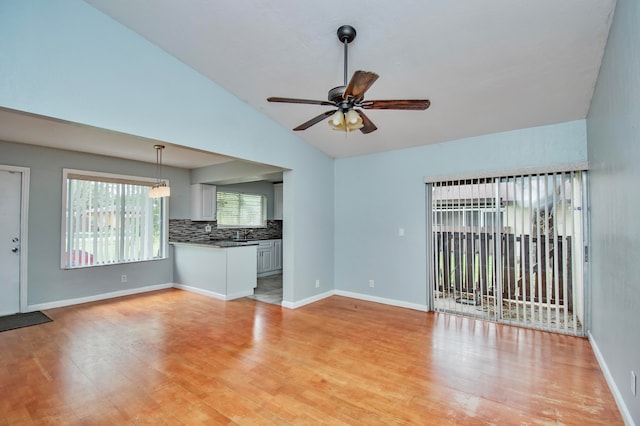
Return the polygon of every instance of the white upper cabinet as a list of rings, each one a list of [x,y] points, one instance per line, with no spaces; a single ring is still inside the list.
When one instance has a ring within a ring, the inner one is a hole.
[[[217,207],[216,202],[216,186],[208,184],[191,184],[191,220],[196,221],[212,221],[216,220],[216,211]]]
[[[278,183],[274,185],[274,203],[273,220],[283,220],[283,183]]]

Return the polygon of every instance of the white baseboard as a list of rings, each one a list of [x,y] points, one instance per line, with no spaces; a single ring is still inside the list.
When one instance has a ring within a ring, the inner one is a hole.
[[[301,301],[293,302],[283,301],[281,306],[291,309],[296,309],[305,305],[310,304],[332,296],[336,293],[332,290],[311,297],[300,300]]]
[[[32,305],[27,306],[27,312],[50,309],[102,300],[159,290],[170,288],[175,288],[226,301],[244,297],[251,295],[254,292],[242,292],[226,295],[186,285],[172,283],[162,284],[118,291],[80,298],[64,300]],[[335,295],[411,309],[422,311],[428,311],[427,305],[423,305],[406,302],[393,299],[384,298],[352,292],[339,290],[331,290],[329,291],[294,302],[283,301],[281,306],[291,309],[295,309]]]
[[[173,284],[173,287],[179,289],[210,297],[215,298],[221,300],[227,300],[225,295],[220,293],[215,292],[181,284]]]
[[[427,304],[424,305],[407,302],[394,299],[385,298],[369,295],[346,291],[340,290],[335,290],[335,295],[373,302],[394,306],[427,312],[429,310]]]
[[[232,300],[249,296],[254,294],[253,289],[251,290],[253,291],[247,291],[234,293],[226,295],[225,299],[223,300]]]
[[[402,301],[374,296],[358,293],[340,290],[332,290],[295,302],[282,301],[282,306],[291,309],[295,309],[311,303],[313,303],[331,296],[335,295],[373,302],[404,308],[427,312],[429,310],[427,305],[416,304]]]
[[[612,375],[596,342],[591,332],[588,332],[588,338],[606,381],[613,395],[615,401],[626,425],[629,426],[635,426],[635,423],[625,403],[621,393],[617,385],[614,380]]]
[[[173,287],[179,289],[218,299],[220,300],[227,301],[249,296],[253,294],[253,291],[239,292],[227,295],[191,286],[180,284],[173,284]]]
[[[125,296],[159,290],[170,288],[174,286],[171,282],[166,284],[161,284],[124,290],[96,295],[79,298],[63,300],[32,305],[28,305],[27,310],[29,312],[33,311],[50,309],[85,303],[103,300]]]

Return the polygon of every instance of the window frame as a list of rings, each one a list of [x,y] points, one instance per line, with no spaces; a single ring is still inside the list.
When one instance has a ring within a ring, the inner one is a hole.
[[[131,184],[142,186],[149,186],[149,190],[153,185],[158,183],[158,179],[149,177],[126,175],[111,173],[83,170],[63,168],[62,173],[61,219],[60,240],[60,267],[64,270],[72,270],[88,268],[110,266],[144,262],[163,260],[168,259],[169,249],[168,235],[169,215],[169,210],[168,197],[161,198],[161,220],[160,241],[161,255],[150,259],[142,259],[126,261],[119,261],[112,263],[74,266],[68,265],[65,258],[67,237],[67,207],[68,185],[69,175],[77,175],[89,178],[88,181],[94,180],[97,181]],[[161,179],[161,181],[169,185],[169,179]]]
[[[216,217],[217,227],[223,229],[240,229],[251,228],[253,229],[268,228],[268,198],[266,194],[251,192],[245,192],[223,190],[216,190]],[[236,225],[222,224],[220,222],[220,215],[218,211],[220,204],[217,199],[219,193],[233,194],[251,196],[256,196],[261,198],[261,210],[262,216],[261,220],[262,224],[258,225],[240,224]]]

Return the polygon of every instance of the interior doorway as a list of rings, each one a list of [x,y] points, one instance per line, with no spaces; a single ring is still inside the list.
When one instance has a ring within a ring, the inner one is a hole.
[[[5,166],[0,165],[0,196],[3,201],[0,205],[0,251],[0,316],[15,314],[26,310],[26,259],[23,253],[26,248],[26,214],[28,194],[28,182],[29,170],[21,167]]]
[[[446,181],[429,184],[431,269],[432,308],[437,311],[447,312],[540,329],[584,336],[585,326],[584,256],[586,223],[585,198],[586,172],[569,172]]]
[[[254,294],[248,297],[255,300],[281,306],[283,299],[283,279],[282,272],[278,274],[272,275],[257,278],[257,286],[254,290]]]

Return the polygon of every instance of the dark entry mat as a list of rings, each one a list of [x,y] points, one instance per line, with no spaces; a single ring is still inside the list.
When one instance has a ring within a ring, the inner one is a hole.
[[[21,313],[0,317],[0,332],[45,323],[53,320],[40,311],[33,311],[35,312]]]

